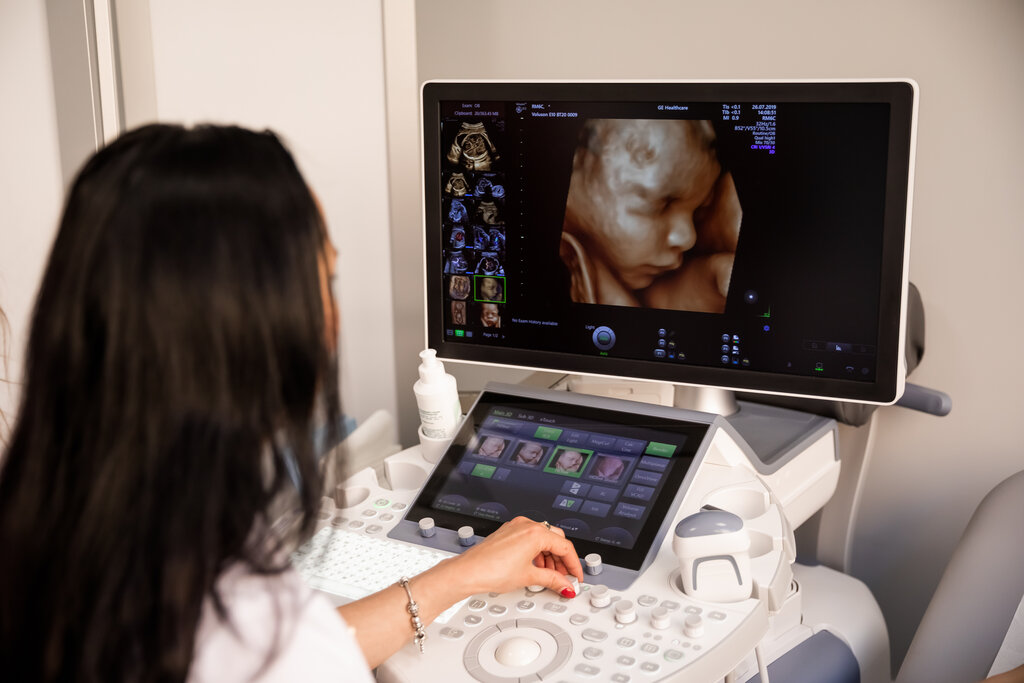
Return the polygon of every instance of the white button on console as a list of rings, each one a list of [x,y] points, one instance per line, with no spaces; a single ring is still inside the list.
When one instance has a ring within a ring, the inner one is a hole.
[[[528,665],[537,659],[541,652],[541,646],[534,639],[518,636],[513,636],[500,644],[495,648],[494,657],[500,663],[510,667],[519,667]]]
[[[620,623],[627,624],[635,622],[637,618],[636,609],[633,602],[628,600],[618,600],[615,605],[615,620]]]
[[[704,629],[703,618],[698,615],[692,614],[687,616],[684,625],[684,632],[687,637],[694,638],[700,638],[704,633]]]
[[[609,605],[611,601],[610,591],[607,586],[602,585],[598,585],[593,587],[590,593],[590,602],[593,607],[601,608]]]
[[[472,546],[474,542],[473,538],[474,534],[474,531],[472,527],[467,525],[468,526],[463,526],[458,529],[458,536],[460,545],[465,546]]]
[[[590,553],[584,557],[584,569],[587,574],[594,575],[600,574],[603,568],[601,555],[597,553]]]
[[[661,630],[669,628],[671,622],[669,610],[663,607],[658,607],[653,610],[651,614],[651,624],[652,628]]]

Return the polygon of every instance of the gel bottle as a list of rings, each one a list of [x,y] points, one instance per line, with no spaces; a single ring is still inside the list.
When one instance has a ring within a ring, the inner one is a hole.
[[[442,362],[438,360],[434,349],[427,349],[420,352],[421,363],[418,369],[419,379],[414,385],[413,389],[419,413],[423,435],[431,439],[452,439],[461,418],[461,406],[458,395],[455,377],[446,373]]]

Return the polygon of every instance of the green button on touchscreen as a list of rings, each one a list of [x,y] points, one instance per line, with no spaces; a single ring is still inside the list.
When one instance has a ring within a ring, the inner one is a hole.
[[[560,438],[563,430],[562,429],[540,426],[536,430],[534,434],[535,437],[547,440],[556,441]]]
[[[497,467],[489,465],[478,464],[473,467],[472,476],[487,478],[492,478]]]
[[[663,457],[671,457],[674,453],[676,449],[675,445],[660,442],[650,441],[644,453],[648,455]]]

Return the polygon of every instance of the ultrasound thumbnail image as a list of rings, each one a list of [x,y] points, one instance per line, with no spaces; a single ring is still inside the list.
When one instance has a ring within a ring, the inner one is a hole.
[[[470,210],[473,206],[469,200],[463,199],[453,199],[446,203],[446,207],[444,213],[446,221],[451,224],[463,224],[467,223],[470,215]]]
[[[459,226],[451,228],[449,238],[449,245],[454,249],[462,249],[466,247],[466,228]]]
[[[498,204],[494,201],[490,200],[485,200],[478,203],[474,215],[475,220],[486,225],[498,225],[504,223],[499,210]]]
[[[480,303],[480,314],[479,321],[482,327],[498,329],[502,327],[501,321],[502,317],[502,310],[504,306],[493,303]]]
[[[503,228],[492,228],[487,231],[487,250],[496,252],[500,255],[503,255],[505,250],[505,232]]]
[[[454,135],[446,158],[449,163],[470,171],[489,171],[494,170],[495,165],[501,158],[495,141],[496,133],[494,129],[494,124],[488,125],[482,122],[444,122],[444,129],[446,134],[454,130]]]
[[[445,250],[444,274],[464,274],[470,272],[471,266],[466,254],[463,250]]]
[[[451,315],[451,324],[456,325],[467,325],[467,303],[464,301],[450,301]]]
[[[476,198],[487,198],[499,200],[504,198],[505,194],[502,174],[496,173],[481,173],[476,175],[476,180],[473,193]]]
[[[464,300],[468,298],[471,292],[471,281],[469,276],[465,275],[453,275],[449,277],[448,288],[448,294],[451,299],[456,300]]]
[[[476,300],[481,301],[486,301],[498,303],[505,303],[505,286],[504,282],[505,278],[487,276],[483,277],[477,276],[474,283],[476,289],[475,296]]]
[[[445,194],[458,198],[466,196],[470,191],[470,181],[463,172],[454,172],[446,175],[444,190]]]
[[[489,248],[490,244],[488,230],[482,226],[474,226],[473,231],[473,248],[479,251],[485,251],[490,250]]]
[[[504,275],[504,269],[500,260],[498,252],[481,252],[475,272],[478,274],[491,275]]]

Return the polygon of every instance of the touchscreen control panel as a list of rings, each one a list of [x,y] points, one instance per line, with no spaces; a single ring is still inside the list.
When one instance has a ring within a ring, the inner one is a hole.
[[[681,486],[708,434],[712,416],[683,420],[678,412],[656,407],[623,411],[597,399],[559,403],[518,392],[485,391],[399,526],[390,535],[443,549],[450,541],[443,535],[423,536],[420,521],[460,533],[463,546],[470,526],[478,537],[486,535],[505,522],[520,515],[560,527],[574,543],[581,557],[597,554],[611,570],[605,580],[614,584],[631,581],[652,559],[665,517],[671,515],[680,502]]]

